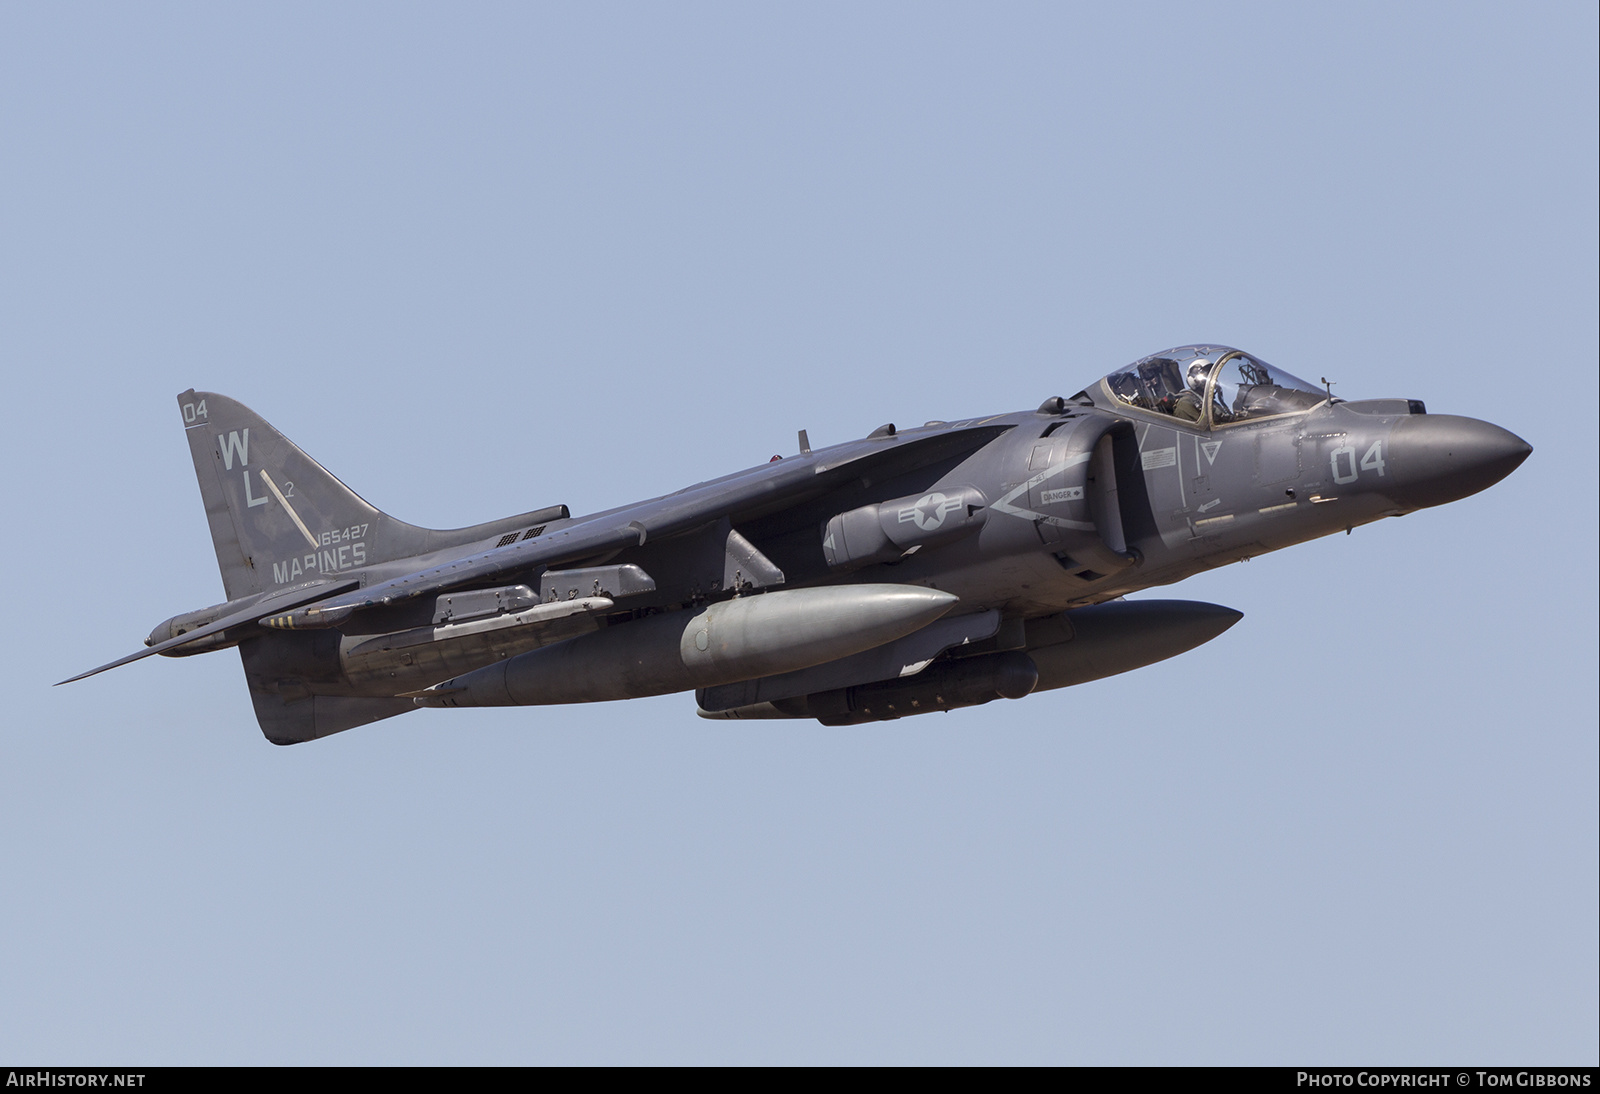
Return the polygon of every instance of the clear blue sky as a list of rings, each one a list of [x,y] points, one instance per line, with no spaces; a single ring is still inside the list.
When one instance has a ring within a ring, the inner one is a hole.
[[[72,4],[0,5],[0,314],[7,603],[0,775],[0,1058],[33,1063],[880,1062],[1596,1063],[1600,1048],[1597,882],[1597,33],[1595,4]],[[821,445],[897,423],[1030,407],[1153,350],[1200,339],[1239,345],[1347,396],[1400,396],[1503,424],[1536,447],[1514,476],[1476,498],[1220,570],[1166,592],[1241,608],[1245,620],[1201,651],[1121,678],[964,712],[851,729],[699,721],[689,695],[586,708],[420,712],[310,745],[274,749],[257,730],[235,653],[142,662],[66,688],[51,682],[134,649],[157,621],[222,597],[173,395],[193,385],[247,402],[382,509],[413,522],[451,527],[562,501],[583,512],[661,493],[790,451],[801,426]]]

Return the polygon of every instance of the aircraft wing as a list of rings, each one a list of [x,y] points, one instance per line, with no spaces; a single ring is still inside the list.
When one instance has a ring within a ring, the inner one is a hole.
[[[825,493],[850,479],[867,474],[886,477],[963,452],[975,451],[1011,427],[985,424],[941,430],[931,434],[871,438],[771,463],[642,503],[605,513],[540,537],[500,547],[337,595],[263,621],[264,625],[286,629],[332,627],[357,610],[389,604],[538,568],[586,559],[692,529],[725,516],[738,520],[770,513]]]
[[[777,461],[584,520],[542,536],[478,553],[360,588],[357,579],[320,582],[270,594],[211,623],[62,681],[67,684],[251,622],[282,629],[314,629],[334,626],[358,610],[407,600],[530,570],[590,558],[689,530],[721,518],[750,519],[814,498],[858,476],[888,477],[958,454],[977,450],[1011,427],[986,421],[900,435],[884,434]]]

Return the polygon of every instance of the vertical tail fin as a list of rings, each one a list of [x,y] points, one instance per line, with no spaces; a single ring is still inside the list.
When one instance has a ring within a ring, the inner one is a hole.
[[[250,409],[222,395],[189,390],[178,399],[227,596],[231,600],[281,586],[314,579],[420,550],[427,531],[392,519],[371,506]]]
[[[252,410],[226,396],[191,390],[177,396],[226,593],[231,600],[457,544],[463,544],[569,516],[563,505],[467,528],[441,532],[408,524],[376,510]]]

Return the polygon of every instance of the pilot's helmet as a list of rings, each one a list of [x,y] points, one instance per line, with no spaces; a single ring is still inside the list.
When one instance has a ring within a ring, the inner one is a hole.
[[[1211,367],[1211,362],[1204,358],[1197,358],[1188,363],[1185,374],[1187,386],[1197,394],[1203,394],[1207,376]]]

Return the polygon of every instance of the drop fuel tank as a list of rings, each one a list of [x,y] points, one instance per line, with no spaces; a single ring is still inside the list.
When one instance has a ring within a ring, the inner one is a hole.
[[[418,705],[447,707],[561,704],[644,697],[788,672],[839,659],[892,641],[924,627],[949,611],[959,600],[950,593],[910,585],[866,584],[777,591],[719,602],[702,609],[683,609],[616,624],[599,632],[529,652],[451,679],[415,696]]]
[[[1155,600],[1108,602],[1026,622],[1026,648],[939,661],[917,674],[858,686],[718,711],[699,710],[702,717],[717,719],[815,718],[827,726],[852,725],[983,704],[999,698],[1020,698],[1037,691],[1066,687],[1122,673],[1176,656],[1215,638],[1243,617],[1237,610],[1201,602]]]

